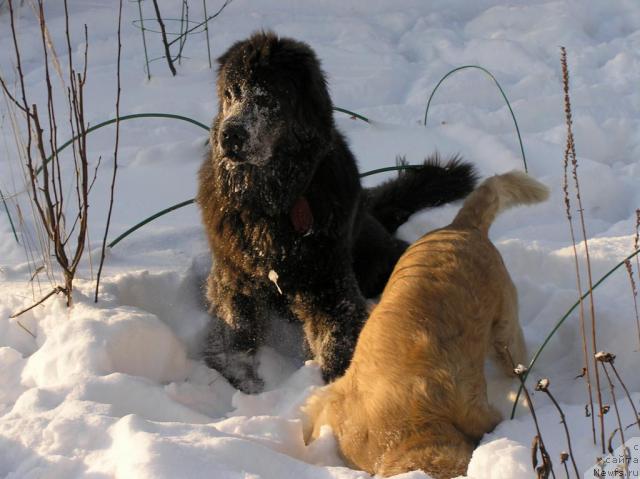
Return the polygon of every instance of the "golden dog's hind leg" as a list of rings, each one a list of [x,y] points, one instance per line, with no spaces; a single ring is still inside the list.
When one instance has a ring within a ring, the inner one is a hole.
[[[505,290],[502,308],[499,316],[493,325],[491,335],[495,357],[498,364],[507,376],[513,376],[513,367],[512,360],[515,365],[522,364],[526,364],[527,358],[526,346],[523,332],[518,319],[518,311],[517,292],[513,284],[509,279],[509,284]]]
[[[450,479],[465,474],[475,446],[461,432],[451,425],[442,425],[437,433],[426,431],[408,438],[385,453],[376,467],[374,472],[385,477],[419,469],[427,473],[435,479]]]
[[[480,371],[476,371],[465,378],[458,386],[458,396],[455,409],[452,411],[451,416],[454,426],[471,441],[476,443],[480,441],[484,434],[493,430],[502,420],[502,416],[499,411],[489,404],[487,394],[487,387],[484,375],[484,365],[478,365]]]

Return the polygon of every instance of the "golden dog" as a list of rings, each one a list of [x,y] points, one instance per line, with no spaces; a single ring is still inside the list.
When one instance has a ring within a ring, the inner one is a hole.
[[[500,255],[488,238],[488,229],[498,213],[511,206],[541,202],[548,197],[548,188],[523,173],[515,171],[488,179],[470,195],[450,225],[425,235],[407,250],[397,264],[378,304],[372,312],[359,337],[353,359],[345,375],[310,398],[304,408],[309,418],[308,441],[319,437],[321,425],[330,425],[338,441],[342,456],[349,466],[385,476],[421,469],[437,479],[451,478],[465,473],[473,451],[483,434],[492,430],[502,418],[488,402],[484,369],[485,358],[491,351],[507,375],[513,372],[506,352],[507,347],[516,362],[524,362],[526,358],[524,338],[518,319],[517,293]]]

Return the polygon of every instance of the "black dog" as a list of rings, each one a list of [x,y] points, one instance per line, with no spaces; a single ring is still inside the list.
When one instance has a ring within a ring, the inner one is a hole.
[[[324,378],[329,382],[343,373],[348,365],[360,330],[367,316],[364,296],[379,295],[395,263],[408,245],[390,235],[416,210],[462,198],[472,190],[475,182],[472,167],[455,159],[442,167],[436,158],[374,189],[362,190],[356,162],[342,135],[334,125],[331,101],[324,76],[314,52],[306,44],[269,33],[259,33],[235,44],[220,58],[217,85],[220,109],[212,125],[209,153],[200,169],[198,199],[213,255],[213,266],[209,277],[207,293],[212,313],[220,319],[213,321],[205,351],[206,364],[220,371],[233,385],[248,393],[260,391],[262,383],[255,370],[255,353],[262,340],[266,318],[274,309],[302,321],[307,343],[315,359],[320,362]]]

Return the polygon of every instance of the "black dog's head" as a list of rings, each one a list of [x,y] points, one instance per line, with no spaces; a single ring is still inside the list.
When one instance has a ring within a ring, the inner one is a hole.
[[[307,159],[316,154],[313,150],[329,147],[333,128],[332,105],[320,64],[311,48],[304,43],[286,38],[280,38],[271,32],[260,32],[231,46],[218,60],[219,64],[217,87],[219,110],[212,129],[212,145],[215,155],[220,159],[235,165],[248,164],[260,167],[299,155]]]

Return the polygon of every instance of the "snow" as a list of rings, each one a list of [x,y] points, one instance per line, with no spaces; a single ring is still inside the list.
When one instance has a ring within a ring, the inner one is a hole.
[[[455,67],[474,63],[491,70],[505,90],[519,122],[530,172],[552,188],[551,200],[539,206],[511,210],[499,218],[491,232],[519,290],[520,317],[531,354],[577,298],[573,257],[561,188],[565,131],[558,46],[567,47],[579,171],[594,279],[599,278],[633,250],[636,207],[640,207],[640,91],[640,7],[636,0],[528,1],[399,0],[392,2],[355,0],[300,2],[292,0],[234,0],[211,25],[212,57],[257,29],[268,29],[309,42],[323,62],[335,104],[372,118],[369,124],[335,113],[363,171],[391,165],[398,154],[415,163],[436,149],[443,155],[462,153],[485,176],[521,167],[520,150],[509,112],[493,82],[479,70],[463,70],[449,77],[433,97],[426,129],[422,124],[426,102],[438,79]],[[369,475],[343,467],[330,429],[311,445],[304,445],[301,404],[322,382],[316,365],[301,358],[299,330],[274,319],[268,343],[260,352],[260,373],[267,385],[265,393],[251,397],[234,390],[221,375],[205,366],[199,354],[208,318],[200,290],[211,261],[196,207],[175,211],[129,236],[108,253],[99,304],[92,302],[95,272],[103,230],[113,156],[113,128],[103,128],[88,137],[93,162],[101,157],[101,173],[92,194],[90,231],[92,263],[82,262],[73,309],[67,310],[61,298],[55,298],[14,320],[9,315],[32,304],[50,289],[45,272],[35,276],[25,249],[15,243],[4,208],[0,213],[0,478],[132,477],[139,478],[365,478]],[[110,238],[158,210],[194,196],[196,172],[205,149],[208,132],[186,123],[161,118],[122,122],[120,165]],[[151,63],[152,80],[146,80],[140,31],[130,23],[137,18],[137,3],[124,1],[121,113],[160,112],[182,114],[208,125],[217,108],[213,71],[209,69],[204,34],[190,35],[175,79],[161,60]],[[591,444],[591,425],[584,412],[585,386],[577,379],[583,361],[578,317],[575,311],[552,339],[533,370],[531,380],[547,377],[566,414],[580,471],[588,471],[601,452]],[[89,61],[86,100],[91,125],[115,116],[116,2],[74,2],[70,3],[75,62],[83,55],[82,24],[89,28]],[[600,349],[616,353],[616,365],[638,405],[640,400],[639,342],[629,281],[623,266],[598,288],[595,297]],[[469,466],[468,477],[478,479],[518,479],[532,477],[529,448],[536,429],[522,403],[513,422],[507,419],[481,441]],[[15,219],[20,205],[33,250],[38,251],[6,102],[0,108],[0,185]],[[37,22],[27,1],[19,10],[19,33],[27,85],[32,101],[44,102],[46,94]],[[555,408],[541,392],[532,395],[545,441],[561,476],[558,454],[567,447]],[[398,233],[410,241],[453,218],[457,204],[416,214]],[[508,417],[517,385],[487,366],[490,400]],[[6,5],[0,6],[0,73],[12,83],[14,63]],[[66,64],[62,2],[46,1],[49,28],[62,63]],[[179,18],[181,1],[161,1],[164,17]],[[626,424],[634,416],[620,387],[615,391]],[[157,35],[147,34],[151,59],[162,54]],[[617,426],[613,411],[605,416],[608,433]],[[375,185],[387,175],[366,177],[365,185]],[[408,479],[428,477],[416,471],[397,476]],[[198,2],[191,2],[192,19],[200,15]],[[608,386],[603,386],[604,403],[612,403]],[[150,3],[144,2],[145,17],[154,17]],[[61,122],[60,142],[71,135]],[[626,437],[640,435],[631,428]]]

